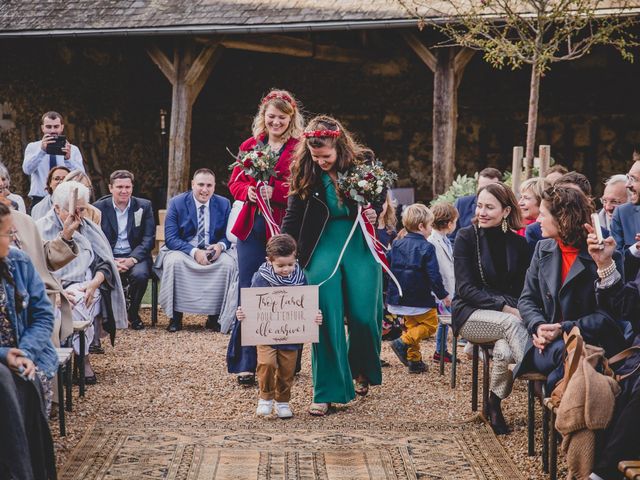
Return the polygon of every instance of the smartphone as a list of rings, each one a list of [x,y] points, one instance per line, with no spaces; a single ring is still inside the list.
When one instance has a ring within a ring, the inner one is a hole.
[[[46,149],[46,153],[52,155],[65,155],[61,148],[64,148],[66,144],[66,136],[62,135],[58,135],[55,139],[55,142],[48,144]]]
[[[210,264],[214,262],[214,257],[216,253],[216,251],[214,250],[212,250],[208,252],[206,256],[207,260]]]
[[[600,223],[599,217],[597,213],[592,213],[591,216],[592,224],[599,244],[601,244],[605,241],[602,235],[602,229]]]

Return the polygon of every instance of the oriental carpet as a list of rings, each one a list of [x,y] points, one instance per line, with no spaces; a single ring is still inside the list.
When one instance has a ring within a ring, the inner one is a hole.
[[[94,426],[90,427],[59,474],[62,480],[166,479],[171,480],[234,480],[238,479],[279,480],[338,480],[473,479],[518,480],[523,478],[488,426],[479,422],[452,424],[361,424],[346,430],[317,429],[311,430],[289,429],[280,421],[258,421],[241,424],[221,421],[181,423],[164,422],[156,425]]]

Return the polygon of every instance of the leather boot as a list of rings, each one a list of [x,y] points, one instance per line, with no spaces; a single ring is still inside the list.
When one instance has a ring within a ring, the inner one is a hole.
[[[182,312],[174,312],[173,318],[170,319],[170,322],[167,331],[173,333],[182,330],[182,316],[183,318]]]
[[[509,430],[507,426],[506,421],[502,413],[501,408],[501,400],[494,392],[490,392],[488,405],[489,409],[488,413],[491,426],[493,430],[496,435],[504,435],[509,433]]]

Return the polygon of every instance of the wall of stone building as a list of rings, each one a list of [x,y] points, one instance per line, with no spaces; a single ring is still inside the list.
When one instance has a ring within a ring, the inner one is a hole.
[[[128,168],[136,173],[138,194],[152,198],[163,186],[166,167],[162,159],[159,129],[159,109],[171,107],[171,87],[144,52],[144,39],[41,39],[0,40],[0,158],[11,168],[14,190],[26,195],[28,180],[21,172],[22,153],[27,142],[40,138],[39,117],[45,110],[57,110],[66,116],[66,132],[69,139],[80,147],[98,192],[104,192],[107,174],[116,168]],[[325,113],[337,116],[391,168],[399,173],[399,186],[415,186],[417,199],[429,199],[431,188],[432,75],[394,32],[383,32],[379,57],[395,59],[386,66],[329,63],[297,58],[226,50],[194,106],[191,168],[210,167],[218,174],[219,191],[226,194],[227,166],[231,159],[225,149],[234,150],[250,133],[251,120],[261,96],[272,87],[288,88],[296,94],[308,115]],[[556,66],[542,81],[539,142],[551,144],[554,160],[581,171],[596,182],[613,173],[626,172],[633,146],[640,143],[640,120],[637,114],[639,97],[634,84],[638,66],[621,61],[610,49],[600,49],[585,60]],[[456,166],[458,173],[471,173],[487,166],[510,167],[512,146],[524,144],[528,98],[528,71],[499,71],[491,68],[478,55],[468,66],[459,91],[459,125]]]

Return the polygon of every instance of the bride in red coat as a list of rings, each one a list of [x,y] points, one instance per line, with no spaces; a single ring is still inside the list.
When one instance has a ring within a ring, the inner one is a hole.
[[[290,163],[293,151],[304,128],[304,121],[297,102],[291,93],[284,90],[271,90],[261,101],[252,126],[252,136],[240,145],[240,154],[268,146],[279,157],[275,167],[275,174],[270,177],[266,187],[262,189],[262,196],[270,204],[275,222],[281,225],[286,209],[289,184]],[[231,231],[238,238],[237,246],[239,273],[239,288],[250,288],[252,277],[266,257],[267,229],[264,216],[259,210],[257,202],[256,179],[245,174],[241,168],[237,167],[232,171],[228,186],[235,200],[245,202]],[[239,384],[250,385],[255,382],[256,354],[256,347],[241,347],[239,322],[235,321],[230,340],[227,355],[227,364],[229,373],[237,373]]]

